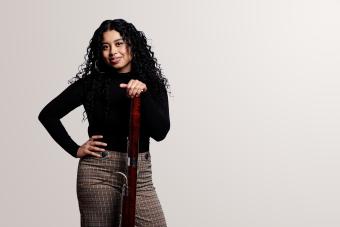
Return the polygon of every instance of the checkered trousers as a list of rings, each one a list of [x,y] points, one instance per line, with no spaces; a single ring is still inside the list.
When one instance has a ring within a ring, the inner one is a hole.
[[[81,219],[81,227],[119,227],[120,221],[122,198],[122,187],[125,182],[125,178],[117,172],[127,173],[127,154],[109,150],[107,156],[99,158],[88,155],[79,160],[77,176],[77,195]],[[136,199],[136,227],[166,227],[166,221],[157,195],[152,180],[151,157],[149,152],[139,153],[138,162],[138,173]]]

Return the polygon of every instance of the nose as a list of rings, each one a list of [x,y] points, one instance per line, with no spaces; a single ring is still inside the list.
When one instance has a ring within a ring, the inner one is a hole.
[[[110,56],[114,56],[117,52],[117,49],[115,47],[111,47],[110,52]]]

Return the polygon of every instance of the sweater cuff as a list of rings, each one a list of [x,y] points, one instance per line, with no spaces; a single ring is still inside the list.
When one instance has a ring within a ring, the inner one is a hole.
[[[77,156],[77,152],[80,146],[78,144],[74,144],[68,153],[73,157],[75,158],[79,158]]]

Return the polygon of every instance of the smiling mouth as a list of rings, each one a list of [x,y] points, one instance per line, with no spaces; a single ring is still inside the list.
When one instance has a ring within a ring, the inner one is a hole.
[[[122,58],[117,58],[115,59],[110,59],[110,63],[113,64],[117,64],[120,60]]]

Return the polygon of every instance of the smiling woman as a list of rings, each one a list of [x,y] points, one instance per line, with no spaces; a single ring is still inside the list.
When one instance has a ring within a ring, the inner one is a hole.
[[[114,30],[110,30],[103,33],[102,50],[102,55],[104,60],[106,64],[111,65],[119,72],[122,73],[129,72],[131,69],[131,59],[132,61],[131,48],[127,44],[122,38],[118,32]]]
[[[127,142],[129,123],[130,102],[132,98],[141,96],[141,121],[139,147],[136,207],[136,226],[166,226],[164,215],[152,181],[151,160],[149,145],[150,137],[157,141],[164,140],[170,128],[170,123],[167,90],[169,86],[167,80],[163,75],[143,32],[139,31],[131,24],[122,19],[104,21],[94,33],[87,50],[86,59],[71,85],[62,92],[44,107],[39,114],[39,119],[54,140],[66,151],[75,158],[79,158],[77,177],[77,195],[81,217],[81,226],[99,226],[103,227],[119,226],[121,203],[121,194],[124,181],[117,172],[127,172]],[[89,139],[80,146],[70,137],[61,122],[61,118],[80,105],[84,106],[89,125],[88,131]]]

